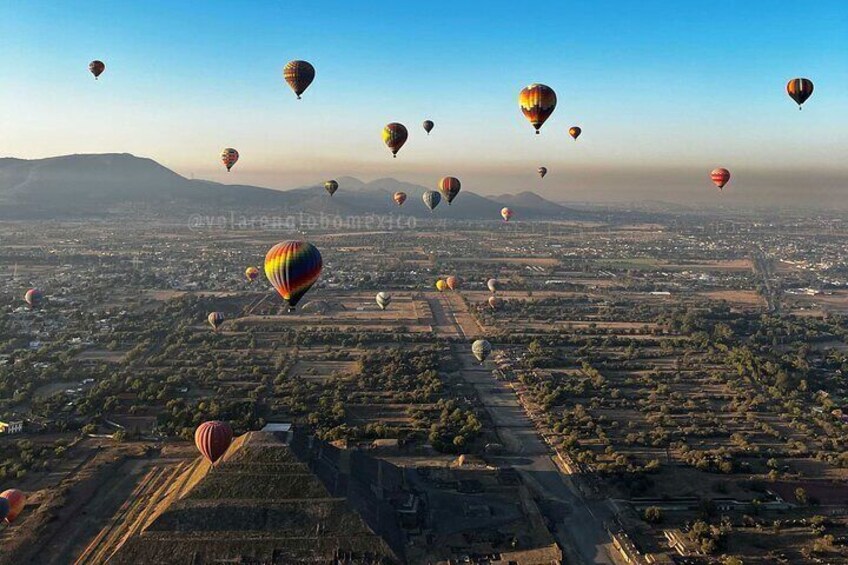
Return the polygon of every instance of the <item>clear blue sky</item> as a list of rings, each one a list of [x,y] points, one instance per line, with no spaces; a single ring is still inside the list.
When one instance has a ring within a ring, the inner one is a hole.
[[[824,170],[825,184],[848,179],[848,1],[789,2],[776,0],[586,0],[557,2],[111,2],[6,1],[0,27],[4,57],[0,63],[0,155],[30,158],[75,152],[129,152],[149,156],[185,175],[285,188],[350,174],[364,178],[393,176],[432,186],[441,175],[459,175],[466,187],[486,194],[534,188],[554,198],[626,197],[629,177],[643,180],[645,190],[679,191],[691,174],[705,175],[715,166],[727,166],[740,186],[747,173],[752,191],[770,183],[769,171],[813,176]],[[517,94],[526,83],[543,82],[558,91],[559,106],[538,138],[517,109]],[[290,59],[306,59],[316,66],[316,80],[300,102],[282,81],[281,67]],[[380,130],[389,121],[401,121],[410,128],[410,140],[394,161],[380,140]],[[802,113],[784,93],[785,82],[796,75],[810,77],[817,87]],[[243,156],[229,176],[217,160],[222,147],[235,146]],[[107,71],[96,83],[86,69],[91,58],[106,61]],[[576,144],[566,136],[569,125],[580,124],[585,133]],[[421,120],[431,118],[437,123],[428,139],[420,128]],[[542,186],[534,170],[543,163],[552,171]],[[705,177],[693,178],[691,188],[702,187]]]

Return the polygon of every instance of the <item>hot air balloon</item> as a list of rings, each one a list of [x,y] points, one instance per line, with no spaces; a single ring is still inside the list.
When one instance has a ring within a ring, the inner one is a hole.
[[[495,296],[490,296],[488,300],[488,304],[492,310],[496,310],[502,304],[502,300],[499,298]]]
[[[425,192],[422,197],[425,204],[432,212],[435,208],[439,204],[441,200],[441,196],[439,192],[430,190]]]
[[[434,122],[430,120],[425,120],[423,123],[423,127],[425,131],[426,131],[428,135],[432,130],[434,126]]]
[[[519,95],[519,103],[524,116],[528,119],[535,129],[537,135],[544,122],[548,119],[555,109],[557,102],[556,93],[549,87],[542,84],[533,84],[522,89]]]
[[[308,242],[291,240],[277,243],[267,252],[264,267],[266,276],[280,295],[289,304],[289,311],[294,311],[296,304],[318,279],[322,269],[322,257],[317,248]]]
[[[251,282],[257,279],[260,273],[259,269],[253,266],[249,266],[245,271],[245,275],[247,279]]]
[[[223,323],[225,319],[223,313],[215,311],[217,312],[212,312],[207,316],[208,323],[212,326],[214,331],[217,331]]]
[[[499,283],[496,279],[492,278],[490,278],[487,282],[487,286],[491,293],[496,293],[499,288]]]
[[[800,110],[805,101],[813,94],[814,86],[811,80],[804,78],[796,78],[790,80],[787,84],[786,89],[788,94],[798,105]]]
[[[398,206],[402,206],[404,202],[405,202],[407,198],[407,194],[404,192],[400,191],[393,193],[393,199]]]
[[[203,423],[196,429],[194,438],[196,446],[202,455],[213,465],[224,455],[232,443],[233,435],[232,429],[228,423],[221,421],[208,421]]]
[[[8,504],[8,511],[5,517],[5,522],[9,524],[13,523],[23,510],[26,504],[26,496],[22,491],[15,489],[10,489],[0,493],[0,498],[5,499]]]
[[[221,154],[221,159],[227,170],[229,172],[239,159],[239,154],[237,150],[233,148],[225,148]]]
[[[504,207],[501,211],[501,215],[505,222],[508,222],[513,215],[513,213],[511,209],[507,207]]]
[[[332,196],[338,189],[339,185],[336,180],[329,180],[324,183],[324,187],[327,192]]]
[[[582,129],[578,126],[572,126],[569,130],[569,135],[575,140],[581,135],[582,131]]]
[[[544,178],[546,175],[548,171],[546,167],[542,166],[537,169],[538,175],[539,173],[540,178]]]
[[[717,168],[710,172],[711,181],[721,190],[728,183],[730,179],[730,173],[727,169],[723,168]]]
[[[438,279],[435,284],[436,288],[439,292],[443,292],[447,287],[446,281],[442,279]]]
[[[442,178],[439,182],[438,189],[450,205],[460,191],[461,185],[459,179],[449,176]]]
[[[30,288],[25,294],[24,299],[31,308],[35,308],[39,306],[42,301],[43,297],[42,292],[35,288]]]
[[[452,291],[457,289],[459,284],[459,281],[457,277],[453,275],[449,276],[445,279],[445,280],[447,287]]]
[[[286,64],[283,70],[284,78],[288,84],[297,96],[297,99],[301,99],[301,95],[310,85],[314,79],[315,75],[315,69],[311,64],[305,61],[297,60],[293,60]]]
[[[491,352],[492,348],[491,344],[485,339],[480,339],[473,342],[472,347],[472,352],[475,357],[482,364]]]
[[[392,299],[392,297],[389,293],[385,292],[379,292],[376,296],[376,302],[381,310],[386,310]]]
[[[382,133],[383,141],[391,151],[394,157],[405,143],[408,137],[408,131],[404,125],[396,122],[392,122],[385,126]]]
[[[94,60],[89,63],[89,68],[90,72],[94,75],[95,79],[97,80],[99,76],[103,73],[105,69],[105,65],[102,61],[98,60]]]

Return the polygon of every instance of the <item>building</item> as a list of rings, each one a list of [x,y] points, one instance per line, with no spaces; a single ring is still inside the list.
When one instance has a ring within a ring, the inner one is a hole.
[[[23,432],[23,421],[17,420],[19,421],[12,421],[6,422],[0,421],[0,433],[7,434],[15,434]]]

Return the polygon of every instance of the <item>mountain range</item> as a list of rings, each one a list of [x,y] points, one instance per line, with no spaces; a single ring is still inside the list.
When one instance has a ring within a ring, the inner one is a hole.
[[[126,210],[140,207],[153,213],[166,215],[205,210],[229,211],[265,210],[272,208],[278,213],[294,213],[356,215],[369,213],[382,214],[401,213],[418,217],[435,217],[469,220],[498,220],[502,206],[508,206],[514,211],[516,219],[556,219],[581,217],[584,213],[551,202],[532,192],[485,197],[463,189],[450,207],[444,200],[432,214],[420,200],[426,187],[385,177],[367,183],[352,177],[338,177],[339,191],[331,198],[320,184],[285,191],[246,185],[230,185],[186,178],[150,159],[126,154],[78,154],[31,160],[8,158],[0,159],[0,218],[60,218],[116,215]],[[408,200],[400,210],[390,197],[397,191],[407,192]]]

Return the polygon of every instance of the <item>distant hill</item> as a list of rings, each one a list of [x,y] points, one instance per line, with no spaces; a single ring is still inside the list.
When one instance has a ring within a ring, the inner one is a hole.
[[[511,207],[519,220],[577,217],[584,214],[549,201],[531,192],[488,198],[463,190],[451,206],[443,201],[433,214],[420,202],[426,187],[385,177],[367,183],[352,177],[338,177],[340,189],[331,199],[319,184],[286,191],[243,185],[230,185],[186,178],[150,159],[126,154],[93,154],[89,155],[70,155],[34,160],[0,158],[0,218],[47,218],[109,216],[140,205],[149,211],[166,215],[204,210],[235,211],[272,208],[280,213],[294,213],[355,215],[368,213],[391,214],[470,220],[496,220],[503,205]],[[406,192],[409,199],[402,208],[397,208],[390,195],[399,190]]]

